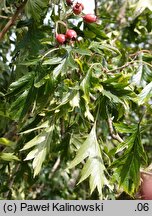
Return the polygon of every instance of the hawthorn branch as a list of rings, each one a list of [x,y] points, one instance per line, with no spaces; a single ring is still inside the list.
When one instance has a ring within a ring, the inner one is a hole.
[[[129,62],[128,62],[125,64],[121,66],[114,69],[108,70],[108,72],[114,72],[118,70],[121,70],[135,63],[135,61],[133,60]]]
[[[115,68],[115,69],[108,70],[107,68],[103,68],[104,71],[108,73],[112,73],[118,70],[122,70],[127,67],[136,63],[142,63],[147,65],[152,68],[152,64],[149,63],[145,61],[139,60],[133,60],[129,62],[128,62],[122,66],[120,67]]]
[[[98,7],[97,6],[97,0],[94,0],[95,7],[94,12],[95,10],[95,15],[97,16]]]
[[[11,18],[6,16],[0,15],[0,18],[5,19],[9,19]]]
[[[19,15],[23,10],[27,2],[27,0],[24,0],[22,4],[18,7],[15,13],[10,19],[4,27],[0,33],[0,42],[2,40],[4,36],[11,27],[16,21]]]
[[[110,133],[111,137],[121,143],[123,142],[123,139],[120,137],[118,133],[116,133],[113,127],[113,123],[111,118],[109,116],[107,120]]]
[[[61,162],[60,156],[59,156],[56,161],[52,168],[52,169],[49,175],[49,178],[50,180],[55,173],[59,167]]]
[[[152,52],[149,50],[140,50],[136,52],[129,55],[130,57],[135,56],[135,57],[139,55],[139,54],[146,53],[152,54]]]
[[[121,24],[127,23],[126,22],[126,20],[125,15],[128,1],[126,0],[123,5],[120,9],[119,13],[117,17],[118,22]]]

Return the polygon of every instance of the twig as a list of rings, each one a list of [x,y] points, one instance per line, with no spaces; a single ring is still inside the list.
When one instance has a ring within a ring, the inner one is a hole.
[[[52,168],[51,173],[49,175],[49,179],[51,179],[53,175],[54,175],[57,170],[59,166],[61,161],[60,156],[59,156],[56,161]]]
[[[6,16],[0,15],[0,18],[5,19],[11,19],[11,18]]]
[[[151,175],[152,177],[152,172],[147,171],[143,170],[139,170],[141,171],[139,172],[147,175]]]
[[[130,57],[133,56],[137,56],[141,53],[147,53],[151,54],[152,52],[149,50],[140,50],[136,52],[129,55]]]
[[[62,117],[60,120],[60,127],[61,131],[60,132],[62,140],[63,139],[65,134],[65,130],[64,119]]]
[[[118,70],[121,70],[129,66],[130,65],[134,64],[135,63],[142,63],[147,65],[152,68],[152,65],[147,62],[140,60],[134,60],[136,61],[132,60],[131,62],[127,62],[127,63],[120,67],[118,67],[114,69],[109,70],[105,68],[103,68],[104,71],[108,73],[114,72]]]
[[[2,40],[4,36],[11,27],[13,24],[14,26],[14,24],[17,19],[19,15],[22,11],[26,4],[27,0],[24,0],[24,1],[17,9],[15,13],[10,19],[0,33],[0,42]]]
[[[130,65],[134,64],[135,63],[140,63],[138,62],[148,65],[150,67],[152,67],[152,65],[150,63],[140,60],[135,60],[137,56],[141,53],[150,53],[151,55],[151,51],[145,50],[141,50],[135,53],[130,55],[130,56],[134,56],[135,57],[131,60],[133,61],[128,62],[125,64],[121,66],[114,69],[109,70],[105,68],[103,68],[104,71],[109,73],[110,72],[114,72],[118,70],[121,70],[129,66]]]
[[[95,0],[94,0],[95,8],[94,10],[95,12],[96,17],[97,15],[98,10],[97,3],[99,1]]]
[[[127,6],[127,0],[126,0],[122,7],[120,9],[119,13],[117,17],[118,22],[121,24],[126,23],[125,15]]]
[[[113,127],[112,120],[109,116],[108,119],[109,120],[107,120],[110,133],[111,137],[121,143],[123,142],[123,139],[118,135],[120,134],[116,133]]]
[[[114,72],[118,70],[121,70],[129,66],[130,65],[135,63],[135,61],[133,60],[129,62],[128,62],[122,66],[120,67],[115,68],[115,69],[109,70],[106,72]]]

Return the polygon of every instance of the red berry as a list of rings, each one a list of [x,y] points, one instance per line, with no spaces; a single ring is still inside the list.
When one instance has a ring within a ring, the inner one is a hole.
[[[87,15],[83,16],[84,21],[88,23],[93,23],[97,21],[97,17],[93,14],[85,14]]]
[[[77,38],[77,34],[74,30],[70,29],[68,29],[66,33],[66,38],[68,39],[75,40]]]
[[[80,2],[82,9],[83,11],[84,9],[84,5],[81,3]]]
[[[84,5],[82,3],[78,3],[78,2],[74,5],[73,9],[73,13],[77,15],[79,15],[82,11],[84,9]]]
[[[66,36],[63,34],[57,34],[56,37],[57,42],[61,44],[63,44],[66,40]]]
[[[71,0],[66,0],[66,4],[69,6],[73,5],[73,1]]]

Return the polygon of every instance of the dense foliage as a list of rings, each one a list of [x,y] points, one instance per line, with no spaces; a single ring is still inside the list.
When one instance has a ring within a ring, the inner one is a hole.
[[[80,14],[73,13],[72,6],[67,6],[66,1],[54,0],[0,0],[0,27],[1,31],[0,38],[0,129],[0,199],[115,199],[124,191],[131,199],[136,197],[140,184],[140,170],[145,169],[151,164],[152,156],[152,121],[152,51],[152,2],[148,0],[113,0],[109,1],[103,0],[96,1],[95,13],[98,18],[91,23],[85,21],[83,11],[79,9]],[[67,39],[62,37],[63,41],[55,40],[58,34],[65,35],[68,29],[75,30],[77,38]],[[6,29],[6,25],[12,21],[11,25]]]

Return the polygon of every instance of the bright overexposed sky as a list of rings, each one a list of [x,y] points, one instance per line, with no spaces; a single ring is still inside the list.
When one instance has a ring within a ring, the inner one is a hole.
[[[80,2],[78,3],[83,3],[84,7],[83,13],[87,14],[90,13],[94,13],[94,6],[95,8],[94,4],[94,0],[74,0],[74,3]],[[49,12],[46,16],[45,21],[44,19],[44,24],[48,24],[48,20],[50,19],[50,14]]]
[[[83,3],[84,7],[84,8],[83,12],[86,13],[93,13],[94,7],[94,0],[77,0],[73,2],[78,2]]]

